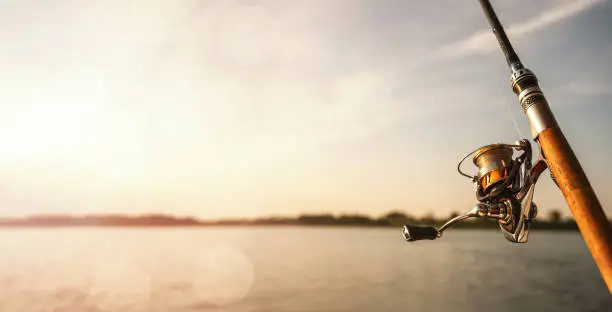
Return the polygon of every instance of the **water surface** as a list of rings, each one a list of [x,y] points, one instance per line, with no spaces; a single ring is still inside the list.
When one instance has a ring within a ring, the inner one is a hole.
[[[497,231],[451,230],[441,240],[405,243],[399,229],[385,228],[268,227],[210,227],[206,228],[140,228],[4,229],[0,231],[0,311],[15,312],[40,311],[361,311],[513,311],[612,311],[612,299],[580,235],[572,232],[532,232],[529,243],[522,245],[510,244]]]

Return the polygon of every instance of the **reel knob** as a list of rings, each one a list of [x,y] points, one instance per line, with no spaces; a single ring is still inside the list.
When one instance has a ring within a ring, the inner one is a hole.
[[[420,226],[404,225],[402,233],[405,239],[410,242],[424,239],[433,240],[439,237],[439,233],[437,229],[431,226]]]

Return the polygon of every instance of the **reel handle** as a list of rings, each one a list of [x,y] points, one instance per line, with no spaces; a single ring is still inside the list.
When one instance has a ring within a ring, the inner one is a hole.
[[[429,240],[433,240],[439,237],[439,233],[437,229],[431,226],[424,226],[404,225],[402,233],[405,239],[410,242],[414,241],[427,239]]]
[[[481,204],[477,204],[474,208],[464,215],[460,215],[453,218],[437,229],[431,226],[424,226],[404,225],[402,233],[406,241],[411,242],[426,239],[433,240],[442,236],[443,231],[455,224],[466,219],[476,217],[498,217],[496,218],[506,216],[498,214],[499,211],[495,209],[491,209],[487,205]]]

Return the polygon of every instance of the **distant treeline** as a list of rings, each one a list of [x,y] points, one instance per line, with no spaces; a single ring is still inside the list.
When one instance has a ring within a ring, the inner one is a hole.
[[[99,215],[79,216],[57,215],[39,215],[18,219],[0,219],[0,226],[194,226],[203,225],[202,222],[193,218],[182,218],[169,215],[150,215],[138,216],[116,215]]]
[[[190,226],[239,225],[245,226],[254,225],[292,225],[315,226],[369,226],[373,227],[400,226],[404,224],[423,225],[432,225],[439,226],[458,214],[453,212],[446,218],[436,218],[431,215],[416,218],[400,211],[392,211],[378,218],[357,214],[346,214],[336,216],[332,214],[304,214],[297,217],[274,217],[251,219],[232,219],[209,221],[204,221],[189,217],[183,218],[170,215],[147,215],[137,216],[115,215],[95,215],[76,217],[77,216],[55,215],[32,216],[20,219],[0,219],[0,226],[9,227],[38,226],[43,227],[96,226],[146,227],[155,226]],[[563,218],[559,211],[553,210],[546,217],[537,217],[533,224],[533,229],[568,230],[578,230],[573,219]],[[455,225],[456,228],[496,228],[495,221],[479,218],[466,220]]]
[[[455,212],[451,213],[448,217],[442,218],[436,218],[431,215],[420,217],[414,217],[399,211],[392,211],[379,218],[372,218],[366,215],[352,214],[335,216],[331,214],[305,214],[295,218],[263,218],[250,221],[249,224],[272,225],[280,225],[284,224],[337,226],[347,225],[352,226],[401,226],[405,224],[420,225],[431,225],[440,226],[445,223],[450,219],[459,215]],[[540,217],[533,221],[533,229],[539,229],[578,230],[575,221],[570,218],[563,218],[559,211],[553,210],[546,218]],[[495,221],[482,218],[473,218],[460,222],[453,226],[456,228],[496,228]],[[221,221],[222,224],[231,224],[225,221]]]

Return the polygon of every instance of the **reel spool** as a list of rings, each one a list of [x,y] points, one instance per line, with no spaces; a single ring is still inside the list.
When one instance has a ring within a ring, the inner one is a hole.
[[[493,144],[482,147],[474,152],[473,161],[478,168],[477,182],[485,194],[489,191],[492,186],[500,184],[504,181],[509,178],[510,172],[512,165],[513,148],[511,146],[504,144]]]
[[[526,177],[531,167],[531,146],[528,140],[522,140],[514,144],[509,144],[497,143],[484,146],[477,149],[467,154],[458,164],[457,169],[460,174],[472,180],[476,185],[476,196],[479,202],[498,202],[503,193],[507,197],[508,194],[517,194],[524,186],[524,182],[521,177]],[[465,160],[472,155],[474,155],[472,159],[478,170],[476,175],[469,175],[461,170],[461,166]],[[523,152],[514,159],[512,158],[515,150]]]

